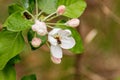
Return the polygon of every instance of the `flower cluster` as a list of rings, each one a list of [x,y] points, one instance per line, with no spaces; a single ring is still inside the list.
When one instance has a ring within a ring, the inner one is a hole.
[[[70,30],[68,29],[64,29],[51,26],[52,25],[56,25],[56,26],[60,24],[55,23],[57,24],[53,23],[47,23],[49,22],[45,20],[49,19],[47,18],[54,19],[52,18],[51,17],[56,14],[58,16],[62,15],[65,13],[66,7],[64,5],[60,5],[62,6],[59,6],[55,13],[49,15],[42,20],[36,19],[34,25],[31,26],[33,27],[31,27],[33,31],[37,34],[41,36],[44,36],[48,34],[48,41],[50,44],[51,59],[54,63],[58,64],[61,63],[61,59],[63,55],[62,50],[63,49],[70,49],[74,47],[76,43],[73,37],[72,38],[72,34]],[[62,22],[62,25],[73,27],[77,27],[78,26],[80,22],[79,19],[72,19],[70,20],[69,20],[65,23],[63,24]],[[34,47],[39,47],[41,44],[41,39],[36,37],[37,36],[34,36],[31,42],[31,45]],[[47,27],[51,28],[52,30],[48,32]]]

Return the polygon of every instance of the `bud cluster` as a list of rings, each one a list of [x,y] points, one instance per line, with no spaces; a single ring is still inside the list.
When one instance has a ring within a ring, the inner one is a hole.
[[[47,33],[47,28],[45,23],[43,22],[38,21],[40,20],[35,20],[35,24],[33,25],[32,26],[32,30],[36,32],[38,32],[36,33],[42,36],[46,35]]]
[[[55,29],[55,28],[51,26],[51,24],[53,25],[57,25],[59,24],[51,23],[46,23],[49,21],[47,21],[49,17],[51,20],[51,17],[53,17],[52,20],[53,18],[64,14],[66,10],[66,7],[64,5],[60,5],[57,9],[56,12],[53,13],[49,15],[42,20],[35,19],[35,23],[33,24],[31,28],[32,28],[32,29],[35,33],[36,34],[42,36],[46,36],[44,35],[48,34],[48,40],[50,43],[52,47],[50,48],[51,50],[52,55],[51,59],[53,63],[54,62],[56,64],[57,64],[61,63],[62,53],[62,48],[64,49],[68,49],[72,48],[75,44],[75,42],[74,38],[70,37],[72,36],[67,36],[65,35],[70,35],[71,33],[71,31],[67,30],[63,30]],[[75,18],[74,18],[70,20],[69,19],[66,23],[62,23],[62,25],[64,25],[69,26],[74,28],[78,26],[80,24],[80,20]],[[31,45],[36,48],[37,48],[41,45],[42,41],[41,39],[36,37],[37,36],[34,36],[31,42]],[[53,30],[48,33],[47,28],[48,27],[49,27],[53,29]],[[64,36],[66,39],[66,36],[68,40],[71,40],[69,41],[65,41]],[[53,47],[53,44],[56,45],[56,48]],[[61,44],[61,46],[58,44],[61,43]],[[57,14],[56,15],[56,16],[53,15]],[[56,35],[57,33],[57,36],[54,36]],[[63,43],[64,41],[64,44],[62,44]],[[53,35],[54,33],[55,35]]]

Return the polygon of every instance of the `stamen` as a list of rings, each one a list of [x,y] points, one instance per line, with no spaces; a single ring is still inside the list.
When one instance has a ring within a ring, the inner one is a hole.
[[[59,35],[57,34],[55,34],[54,37],[57,41],[58,44],[61,44],[60,38],[61,39]]]

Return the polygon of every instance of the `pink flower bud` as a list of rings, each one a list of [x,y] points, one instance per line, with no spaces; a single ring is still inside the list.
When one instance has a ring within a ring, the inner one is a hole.
[[[44,36],[48,33],[46,29],[39,29],[41,30],[37,30],[37,34],[42,35],[40,36]]]
[[[78,19],[72,19],[70,20],[65,23],[67,26],[76,27],[80,24],[80,20]]]
[[[52,62],[56,64],[60,64],[61,62],[61,58],[57,58],[52,56],[51,58]]]
[[[32,25],[32,30],[38,32],[36,33],[42,36],[46,35],[47,33],[47,28],[45,23],[38,20],[36,20],[34,25]]]
[[[60,15],[64,14],[66,7],[64,5],[60,5],[57,10],[57,14]]]
[[[41,43],[41,39],[39,38],[34,37],[31,42],[31,45],[34,47],[39,47]]]
[[[35,20],[35,24],[33,26],[32,24],[32,29],[33,31],[37,31],[39,28],[41,22],[39,20]]]

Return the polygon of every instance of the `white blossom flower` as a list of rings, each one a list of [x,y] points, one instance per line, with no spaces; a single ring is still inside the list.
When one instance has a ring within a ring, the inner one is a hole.
[[[80,20],[75,18],[73,19],[72,19],[68,21],[65,23],[67,26],[76,27],[80,24]]]
[[[66,7],[64,5],[60,5],[57,10],[57,14],[60,15],[64,14],[64,13],[66,9]]]
[[[53,58],[51,58],[54,63],[60,63],[61,62],[62,54],[62,48],[65,49],[69,49],[73,47],[74,47],[75,43],[75,41],[73,37],[71,35],[71,31],[69,30],[63,30],[59,28],[56,28],[54,29],[48,33],[48,40],[50,43],[51,44],[50,49],[52,57]]]
[[[40,20],[35,20],[35,24],[33,25],[32,26],[32,30],[38,32],[36,33],[42,36],[46,35],[47,33],[47,28],[45,23],[43,22],[38,21]]]
[[[41,43],[41,39],[36,37],[34,37],[31,42],[31,45],[34,47],[39,47]]]

